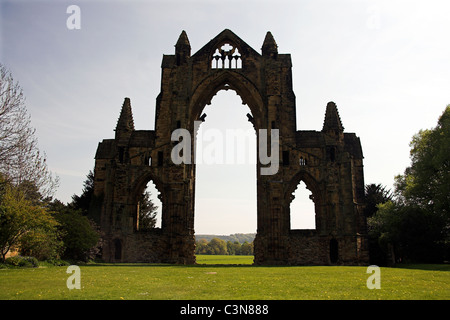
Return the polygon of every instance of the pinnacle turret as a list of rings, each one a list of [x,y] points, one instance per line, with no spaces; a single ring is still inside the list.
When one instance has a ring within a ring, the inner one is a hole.
[[[344,129],[338,112],[336,104],[333,102],[329,102],[327,105],[324,123],[322,131],[325,132],[330,131],[339,132],[343,132]]]
[[[276,57],[276,56],[278,52],[277,45],[275,41],[273,36],[270,31],[268,31],[265,37],[262,48],[262,55],[265,56],[269,56]]]
[[[125,131],[129,132],[134,130],[134,124],[131,106],[130,98],[125,98],[121,111],[119,119],[117,123],[116,129],[116,133],[118,131]]]
[[[176,62],[177,66],[178,65],[184,64],[191,55],[191,48],[189,40],[185,31],[183,30],[179,37],[177,42],[175,46]]]

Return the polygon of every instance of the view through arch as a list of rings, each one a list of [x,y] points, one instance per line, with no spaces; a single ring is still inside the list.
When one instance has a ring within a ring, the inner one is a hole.
[[[145,193],[146,191],[149,195],[149,199],[153,204],[156,208],[154,211],[156,213],[155,215],[156,221],[155,228],[161,228],[162,220],[162,204],[158,196],[160,193],[151,179],[147,184],[144,190]]]
[[[249,107],[242,104],[242,98],[233,90],[221,90],[213,97],[211,105],[205,107],[202,114],[206,114],[205,121],[200,125],[196,139],[196,167],[195,234],[206,234],[227,235],[235,233],[256,233],[257,216],[256,177],[256,132],[246,116],[250,111]]]
[[[290,216],[291,230],[300,229],[316,229],[316,220],[315,205],[311,198],[312,192],[308,190],[304,182],[301,180],[292,196],[296,197],[292,201],[290,205]]]

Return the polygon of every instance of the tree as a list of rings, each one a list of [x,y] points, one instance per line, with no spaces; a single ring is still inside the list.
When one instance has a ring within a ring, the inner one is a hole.
[[[81,195],[79,196],[75,194],[72,197],[72,202],[68,206],[76,211],[79,210],[82,215],[86,216],[90,219],[97,224],[100,224],[100,217],[102,198],[101,196],[95,196],[94,191],[94,174],[91,169],[86,177],[86,179],[83,183],[83,189]]]
[[[156,224],[156,210],[159,208],[150,200],[151,192],[146,191],[140,196],[139,205],[139,230],[143,231],[148,230],[155,228]]]
[[[214,238],[208,243],[207,248],[207,252],[208,254],[219,255],[226,255],[227,253],[227,245],[225,241],[225,240],[220,239],[216,238]]]
[[[71,207],[82,211],[84,215],[88,215],[89,208],[91,204],[92,198],[94,194],[94,174],[92,170],[91,169],[86,177],[86,179],[83,183],[83,187],[82,194],[79,196],[74,194],[72,197]]]
[[[413,138],[410,144],[411,148],[410,154],[411,160],[411,165],[405,170],[404,174],[396,177],[396,187],[399,198],[403,203],[417,205],[426,210],[431,211],[450,220],[450,122],[450,105],[448,105],[439,119],[436,127],[428,130],[420,130]]]
[[[378,209],[378,205],[386,203],[393,199],[392,193],[380,184],[369,184],[365,186],[365,200],[366,206],[364,210],[364,213],[367,218],[373,217],[377,213]],[[379,241],[379,237],[380,235],[379,230],[372,230],[373,226],[370,224],[368,224],[369,238],[369,248],[371,263],[378,265],[384,264],[386,261],[387,249],[386,247],[382,247]]]
[[[21,246],[21,241],[29,245],[26,249],[38,248],[38,246],[32,245],[32,240],[39,238],[48,245],[50,239],[54,245],[59,245],[56,235],[58,223],[41,204],[35,204],[26,198],[24,192],[10,183],[4,180],[0,173],[0,250],[3,261],[11,248]],[[57,254],[58,248],[52,253]]]
[[[229,255],[239,255],[241,250],[241,245],[238,241],[230,242],[232,241],[227,241],[227,251]]]
[[[376,213],[368,219],[369,233],[373,237],[377,238],[381,248],[385,249],[386,254],[395,255],[397,260],[423,262],[438,262],[450,257],[450,144],[450,106],[449,104],[439,119],[436,127],[428,130],[420,130],[413,138],[410,144],[411,165],[405,169],[404,174],[395,177],[395,188],[393,200],[379,205]]]
[[[379,209],[375,215],[368,220],[371,227],[369,231],[370,236],[377,239],[381,250],[384,254],[384,260],[377,261],[377,263],[389,262],[393,263],[401,261],[426,262],[441,262],[443,256],[442,247],[439,243],[441,239],[441,222],[439,217],[428,212],[417,206],[407,206],[397,202],[389,201],[378,206]]]
[[[0,64],[0,172],[3,174],[4,178],[14,185],[31,186],[36,187],[43,198],[53,196],[59,183],[58,177],[54,177],[47,167],[45,154],[42,154],[39,150],[35,130],[31,125],[31,119],[27,111],[25,104],[25,98],[22,90],[18,83],[14,81],[11,74],[4,66]]]
[[[411,164],[405,171],[403,175],[400,175],[395,178],[395,185],[399,201],[403,204],[407,206],[420,208],[428,216],[432,217],[433,225],[433,229],[436,234],[433,237],[436,246],[442,246],[444,251],[448,259],[450,255],[450,150],[450,105],[448,105],[438,120],[437,126],[431,129],[425,130],[420,130],[413,138],[410,144],[411,148],[410,152]]]
[[[243,255],[253,255],[253,243],[248,243],[246,240],[242,245],[241,247],[240,254]]]
[[[376,205],[381,204],[393,199],[393,196],[390,190],[388,190],[380,184],[369,184],[365,186],[365,200],[366,206],[364,210],[366,217],[370,217],[374,215],[378,209]]]
[[[200,240],[196,242],[196,246],[195,253],[198,254],[207,254],[207,250],[208,242],[206,239],[200,239]]]
[[[94,259],[98,250],[97,248],[99,244],[100,236],[95,223],[86,216],[82,214],[81,210],[75,210],[70,206],[66,206],[58,200],[56,200],[49,204],[49,208],[58,222],[62,240],[64,244],[64,250],[63,257],[66,259],[86,261],[90,259]]]

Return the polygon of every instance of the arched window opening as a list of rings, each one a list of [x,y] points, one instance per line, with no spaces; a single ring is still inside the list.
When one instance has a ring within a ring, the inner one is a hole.
[[[146,154],[145,156],[144,154],[143,163],[144,164],[150,166],[152,166],[152,159],[150,155]]]
[[[299,165],[302,166],[306,166],[307,164],[307,159],[302,156],[301,156],[299,160]]]
[[[308,190],[304,182],[302,181],[298,184],[297,188],[293,194],[293,199],[290,205],[290,216],[291,228],[292,230],[297,229],[316,229],[316,220],[315,205],[312,199],[312,194],[310,190]]]
[[[142,193],[138,196],[137,211],[138,221],[137,226],[137,230],[142,231],[147,231],[156,228],[161,228],[161,221],[162,203],[158,197],[159,193],[153,181],[149,181],[146,186]]]
[[[250,111],[248,107],[242,104],[241,97],[232,90],[221,90],[213,97],[211,105],[207,105],[203,111],[209,116],[200,125],[195,139],[196,167],[195,194],[195,213],[194,226],[196,234],[220,234],[251,233],[256,232],[257,217],[256,174],[256,133],[248,115]]]
[[[235,46],[226,43],[215,50],[212,57],[211,66],[212,69],[242,69],[242,62],[241,55],[237,47],[233,47]]]

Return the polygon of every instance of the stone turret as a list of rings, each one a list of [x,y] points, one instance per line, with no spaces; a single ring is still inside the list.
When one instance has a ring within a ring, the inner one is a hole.
[[[115,137],[118,145],[124,145],[128,144],[131,134],[135,130],[134,126],[134,122],[132,112],[130,98],[125,98],[118,121],[116,126],[115,133]]]
[[[325,117],[322,132],[323,132],[332,136],[338,136],[343,135],[344,128],[341,121],[336,104],[334,102],[330,102],[327,104]]]
[[[191,48],[189,40],[185,31],[183,30],[179,37],[179,38],[175,46],[176,62],[177,65],[181,65],[186,63],[188,59],[191,55]]]
[[[265,37],[262,48],[262,55],[265,56],[276,58],[278,54],[278,47],[270,31],[268,31]]]

